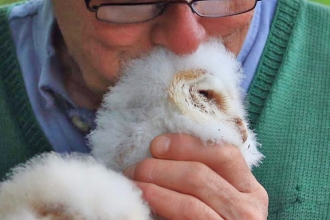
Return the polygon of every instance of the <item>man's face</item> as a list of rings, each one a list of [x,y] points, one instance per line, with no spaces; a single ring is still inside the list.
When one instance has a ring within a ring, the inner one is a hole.
[[[141,23],[120,25],[101,22],[96,19],[94,14],[87,9],[83,0],[53,0],[55,14],[61,31],[68,48],[70,54],[79,66],[84,81],[89,89],[95,94],[101,95],[107,92],[108,87],[116,82],[121,65],[126,61],[140,56],[144,53],[150,51],[153,47],[161,45],[167,48],[177,54],[182,55],[190,53],[196,50],[201,43],[207,40],[211,37],[221,37],[225,43],[226,47],[234,53],[238,54],[246,36],[252,17],[253,11],[244,14],[222,18],[202,18],[192,12],[190,8],[184,4],[177,4],[169,6],[162,15],[151,21]]]

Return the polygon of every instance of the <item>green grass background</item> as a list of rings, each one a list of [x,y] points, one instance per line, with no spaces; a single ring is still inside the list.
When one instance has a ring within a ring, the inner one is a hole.
[[[0,0],[0,4],[6,4],[14,2],[16,2],[19,0]],[[330,5],[330,0],[312,0],[314,1],[329,5]]]
[[[2,4],[6,4],[18,1],[16,0],[0,0],[0,6]]]
[[[328,5],[330,5],[330,0],[315,0],[318,2]],[[0,0],[0,1],[1,1],[2,0]]]

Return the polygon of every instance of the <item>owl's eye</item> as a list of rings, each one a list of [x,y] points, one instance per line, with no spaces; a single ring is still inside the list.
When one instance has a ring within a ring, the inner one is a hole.
[[[199,90],[198,92],[201,97],[207,102],[211,102],[215,104],[220,111],[226,112],[227,110],[227,100],[226,96],[221,93],[218,93],[212,90]]]
[[[199,90],[198,93],[203,97],[209,100],[212,99],[211,95],[209,90]]]
[[[184,114],[191,114],[194,118],[198,118],[200,119],[213,117],[215,115],[219,115],[222,113],[226,113],[227,109],[227,98],[225,94],[216,91],[212,89],[212,82],[211,85],[208,79],[207,81],[207,71],[202,69],[195,70],[190,70],[178,72],[174,77],[172,82],[169,87],[169,96]]]

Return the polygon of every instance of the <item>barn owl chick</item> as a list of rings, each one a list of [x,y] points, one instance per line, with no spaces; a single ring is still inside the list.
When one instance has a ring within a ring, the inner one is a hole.
[[[129,179],[118,173],[110,170],[90,156],[74,154],[68,155],[62,155],[54,153],[46,153],[35,157],[26,163],[19,166],[12,170],[10,178],[6,181],[0,183],[0,219],[3,220],[151,220],[150,213],[150,209],[142,198],[142,193]]]
[[[123,75],[115,87],[105,96],[103,104],[97,115],[96,123],[97,127],[89,136],[89,142],[91,146],[93,156],[99,159],[111,168],[120,171],[130,165],[149,157],[149,145],[152,139],[159,135],[166,133],[183,133],[193,135],[200,138],[204,142],[229,143],[238,147],[242,153],[249,167],[257,165],[262,158],[262,154],[258,152],[256,139],[254,133],[248,129],[245,112],[242,102],[240,84],[242,77],[242,70],[240,65],[220,41],[216,40],[210,40],[199,47],[197,51],[190,55],[184,56],[178,56],[163,48],[158,48],[146,56],[131,62],[123,71]]]

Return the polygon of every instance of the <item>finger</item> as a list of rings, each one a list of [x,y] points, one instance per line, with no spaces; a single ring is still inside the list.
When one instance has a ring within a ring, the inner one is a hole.
[[[177,192],[195,197],[217,212],[218,214],[227,218],[230,217],[237,217],[235,211],[238,204],[241,204],[242,200],[241,193],[220,176],[204,164],[197,162],[193,162],[175,161],[155,159],[151,158],[143,161],[134,166],[129,168],[124,171],[126,175],[135,180],[142,182],[155,184],[161,187],[169,189]],[[167,172],[167,176],[163,174]]]
[[[222,220],[223,218],[219,216],[216,212],[207,206],[199,200],[191,196],[183,194],[163,188],[154,184],[144,183],[140,182],[136,182],[138,186],[143,192],[143,196],[145,200],[152,208],[154,212],[163,217],[167,219],[176,220],[192,220],[190,219],[199,220]]]
[[[188,135],[167,134],[167,135],[157,137],[152,141],[150,149],[152,155],[157,158],[173,160],[192,161],[198,161],[208,166],[220,175],[241,192],[252,192],[256,187],[260,187],[260,185],[255,178],[247,165],[243,156],[237,147],[227,144],[220,145],[213,143],[208,143],[206,147],[198,138]]]

